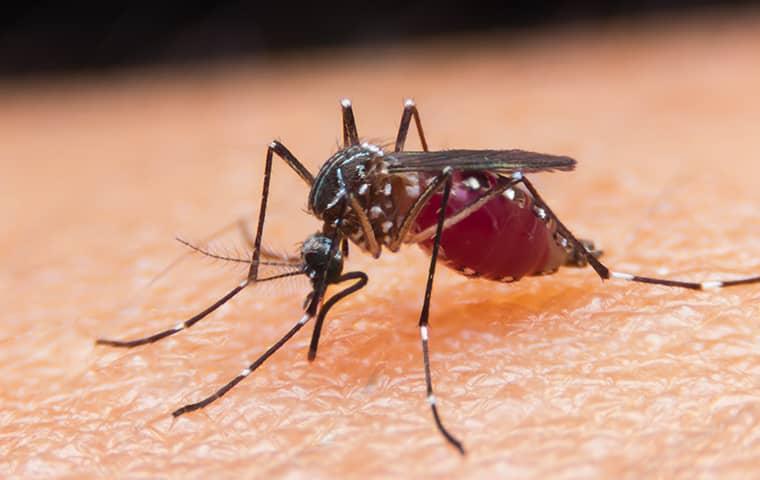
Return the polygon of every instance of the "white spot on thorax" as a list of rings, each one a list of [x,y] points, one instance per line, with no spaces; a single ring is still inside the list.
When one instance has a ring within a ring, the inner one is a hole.
[[[514,200],[515,198],[515,192],[512,188],[508,188],[508,189],[504,191],[503,195],[508,199],[510,200]]]
[[[370,208],[369,214],[370,218],[375,219],[380,217],[380,216],[383,212],[382,208],[376,205]]]

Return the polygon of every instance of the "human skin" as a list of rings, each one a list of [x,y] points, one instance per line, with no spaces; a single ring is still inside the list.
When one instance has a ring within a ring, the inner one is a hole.
[[[468,450],[460,457],[436,431],[426,402],[417,323],[429,258],[415,246],[374,260],[353,249],[345,269],[367,271],[370,285],[337,306],[327,320],[316,362],[306,361],[309,332],[302,332],[249,378],[205,410],[172,419],[170,411],[205,397],[241,370],[298,321],[308,285],[248,289],[202,323],[158,343],[126,351],[94,346],[95,337],[134,338],[172,326],[205,307],[239,282],[243,273],[191,258],[146,290],[142,287],[184,249],[171,238],[177,233],[196,240],[257,208],[266,144],[277,137],[315,172],[340,139],[338,100],[347,95],[353,100],[360,136],[388,140],[394,138],[404,97],[415,97],[431,148],[520,148],[572,156],[580,162],[575,172],[532,176],[547,202],[577,235],[595,239],[612,269],[699,281],[759,274],[760,62],[760,18],[746,18],[541,34],[441,42],[413,48],[337,53],[204,71],[150,71],[117,76],[2,87],[0,116],[2,177],[0,301],[0,473],[1,477],[292,478],[392,477],[653,478],[739,477],[757,475],[760,441],[760,285],[702,292],[600,280],[591,269],[564,269],[554,275],[507,285],[464,278],[441,267],[434,286],[431,321],[432,370],[442,419]],[[269,244],[291,250],[320,224],[305,213],[307,188],[282,162],[275,164],[265,238]],[[418,148],[415,132],[406,145]]]

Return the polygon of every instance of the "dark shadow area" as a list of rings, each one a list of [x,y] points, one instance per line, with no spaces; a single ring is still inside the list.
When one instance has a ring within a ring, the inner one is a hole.
[[[320,47],[389,45],[454,33],[529,31],[535,29],[587,22],[598,23],[649,15],[676,16],[716,10],[734,9],[754,5],[759,2],[737,0],[720,2],[700,0],[637,0],[569,2],[534,2],[526,0],[502,2],[498,5],[482,2],[450,2],[431,0],[417,0],[410,2],[311,2],[302,4],[287,2],[217,2],[213,5],[165,5],[157,2],[121,5],[104,2],[71,6],[66,2],[29,2],[14,9],[6,9],[0,17],[0,76],[14,76],[59,73],[91,72],[154,64],[185,64],[229,61],[241,56],[270,58],[279,54]]]

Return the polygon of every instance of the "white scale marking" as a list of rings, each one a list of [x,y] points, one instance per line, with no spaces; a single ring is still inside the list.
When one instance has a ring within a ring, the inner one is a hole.
[[[382,213],[383,212],[381,207],[377,206],[374,206],[370,208],[370,218],[375,219],[379,217]]]
[[[249,368],[245,368],[240,372],[240,376],[245,377],[246,377],[252,373],[252,370]]]
[[[180,322],[182,323],[179,323],[172,329],[176,332],[178,332],[186,328],[186,326],[185,322]]]
[[[404,103],[405,108],[406,107],[410,107],[415,106],[415,103],[413,99],[406,99]]]
[[[386,196],[390,196],[392,191],[392,187],[390,183],[386,183],[384,187],[383,192]]]
[[[625,280],[630,281],[634,279],[634,275],[627,273],[620,272],[616,272],[612,271],[610,274],[611,278]]]
[[[515,198],[515,192],[512,188],[508,188],[508,189],[504,191],[504,195],[507,199],[512,200],[516,199]]]
[[[717,289],[722,287],[723,286],[723,282],[719,281],[707,281],[701,283],[701,289],[705,290],[710,289]]]
[[[310,315],[307,313],[306,312],[301,318],[298,323],[299,325],[303,325],[304,324],[310,319]]]
[[[436,399],[435,395],[432,394],[428,396],[427,399],[428,402],[431,406],[436,404]]]
[[[351,107],[352,103],[350,99],[346,98],[345,98],[341,100],[341,105],[346,108]]]
[[[514,172],[512,175],[512,179],[516,181],[518,181],[522,180],[523,176],[521,172],[517,171],[519,172]]]
[[[393,223],[389,221],[387,221],[382,224],[382,229],[383,233],[388,233],[393,226]]]
[[[429,338],[428,333],[428,327],[426,326],[421,326],[420,329],[420,334],[423,341],[428,341]]]
[[[362,184],[358,189],[358,193],[361,195],[363,195],[367,193],[369,187],[368,184]]]

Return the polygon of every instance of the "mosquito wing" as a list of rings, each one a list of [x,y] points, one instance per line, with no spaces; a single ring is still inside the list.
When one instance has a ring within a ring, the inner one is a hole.
[[[412,151],[404,152],[396,152],[385,155],[389,162],[389,171],[393,173],[411,172],[440,171],[447,167],[461,171],[486,170],[501,173],[510,173],[515,172],[530,173],[556,171],[570,171],[574,169],[576,161],[570,157],[545,154],[515,149],[509,150],[470,150],[459,149],[425,152]]]

